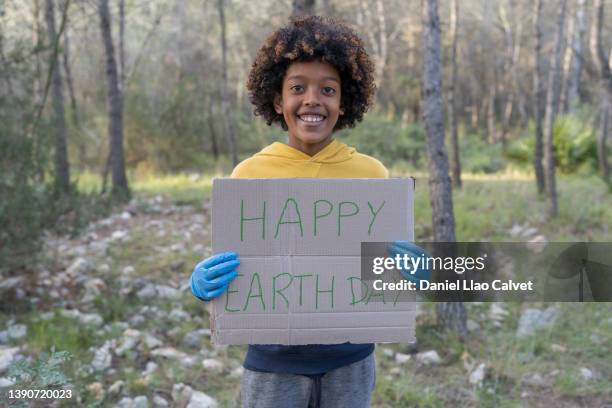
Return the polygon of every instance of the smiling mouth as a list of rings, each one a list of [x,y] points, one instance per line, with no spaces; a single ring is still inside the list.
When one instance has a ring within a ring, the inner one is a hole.
[[[298,115],[298,117],[301,121],[314,124],[319,123],[325,120],[325,116],[316,114],[304,114],[302,115]]]

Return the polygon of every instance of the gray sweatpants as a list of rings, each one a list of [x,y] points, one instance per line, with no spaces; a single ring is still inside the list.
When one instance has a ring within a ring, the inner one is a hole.
[[[278,407],[291,408],[304,408],[308,407],[323,408],[338,408],[347,407],[354,408],[369,407],[376,380],[376,371],[374,353],[360,361],[331,371],[317,378],[312,378],[302,375],[257,372],[245,369],[242,377],[241,388],[241,402],[243,408],[274,408]]]

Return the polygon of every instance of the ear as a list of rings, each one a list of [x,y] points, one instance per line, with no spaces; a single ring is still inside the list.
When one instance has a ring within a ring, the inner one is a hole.
[[[273,102],[275,110],[277,114],[282,115],[282,99],[280,95],[278,94],[274,97],[274,101]]]

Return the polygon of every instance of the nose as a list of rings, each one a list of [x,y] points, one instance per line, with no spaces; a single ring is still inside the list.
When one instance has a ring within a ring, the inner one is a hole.
[[[309,87],[309,89],[305,92],[304,101],[304,105],[309,106],[319,106],[320,104],[319,98],[319,94],[317,91],[316,87]]]

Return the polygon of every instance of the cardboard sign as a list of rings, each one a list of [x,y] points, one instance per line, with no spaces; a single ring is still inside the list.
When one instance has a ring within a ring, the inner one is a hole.
[[[414,179],[402,179],[214,179],[213,186],[212,230],[213,253],[232,251],[238,253],[241,263],[237,271],[239,275],[224,294],[212,302],[211,325],[213,342],[220,344],[324,344],[386,342],[414,342],[415,303],[382,298],[361,281],[360,258],[361,242],[390,241],[401,239],[413,241],[413,203]]]

